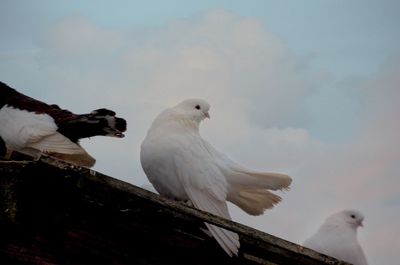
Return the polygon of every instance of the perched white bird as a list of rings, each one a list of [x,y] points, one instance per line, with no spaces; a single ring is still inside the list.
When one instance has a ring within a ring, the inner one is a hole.
[[[164,111],[155,119],[142,144],[140,156],[142,166],[148,178],[155,188],[161,195],[180,200],[190,200],[194,206],[202,210],[207,211],[227,219],[231,219],[226,201],[232,202],[251,215],[260,215],[267,209],[272,207],[282,199],[268,190],[275,190],[288,189],[292,179],[286,175],[275,173],[265,173],[249,170],[237,164],[215,149],[199,135],[199,123],[209,116],[210,105],[206,101],[199,99],[188,99],[175,106]],[[205,223],[213,236],[229,256],[237,255],[240,244],[238,235],[232,232],[210,224]]]
[[[50,105],[27,96],[19,92],[0,81],[0,152],[13,151],[17,151],[36,158],[40,157],[41,154],[47,154],[81,166],[92,167],[96,160],[88,154],[79,144],[80,139],[99,135],[122,138],[126,129],[126,120],[115,116],[115,112],[104,108],[95,110],[88,114],[75,114],[56,105]]]
[[[356,265],[368,265],[367,261],[363,251],[357,239],[357,229],[359,226],[363,227],[363,221],[364,217],[360,212],[353,210],[345,210],[329,216],[314,235],[304,242],[304,246],[312,249],[316,251]]]

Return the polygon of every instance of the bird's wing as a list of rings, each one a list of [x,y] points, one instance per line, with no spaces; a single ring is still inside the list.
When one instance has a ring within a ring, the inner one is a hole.
[[[40,141],[42,138],[50,135],[56,133],[57,129],[57,126],[52,118],[46,114],[36,114],[36,113],[18,109],[10,107],[6,105],[0,111],[1,134],[8,146],[17,149],[25,148],[28,144]]]
[[[267,190],[287,189],[291,182],[291,178],[284,174],[264,172],[258,172],[247,169],[234,162],[225,155],[213,148],[210,144],[203,140],[205,148],[215,162],[229,184],[230,188],[230,192],[228,194],[228,200],[238,206],[247,213],[251,215],[259,215],[263,214],[265,210],[273,207],[273,206],[281,201],[281,197]]]
[[[231,219],[226,202],[227,190],[228,186],[224,177],[208,153],[199,137],[180,137],[180,152],[175,152],[174,157],[176,168],[176,172],[188,196],[194,205],[201,210],[209,212],[227,219]],[[206,223],[208,228],[214,237],[224,250],[231,256],[233,254],[237,255],[239,246],[239,238],[237,234],[222,228]]]
[[[242,187],[248,187],[252,189],[256,188],[259,189],[265,189],[274,190],[287,189],[291,183],[291,178],[284,174],[268,172],[259,172],[248,169],[238,164],[232,160],[227,156],[217,150],[207,142],[203,140],[205,147],[210,155],[216,163],[228,182],[228,183],[232,185],[236,185]]]

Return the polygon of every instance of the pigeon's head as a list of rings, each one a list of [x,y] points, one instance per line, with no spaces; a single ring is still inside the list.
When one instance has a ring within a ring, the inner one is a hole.
[[[329,222],[333,222],[333,223],[350,225],[352,227],[356,229],[360,226],[363,227],[363,225],[364,215],[358,211],[354,210],[346,210],[339,212],[331,216],[326,220]]]
[[[205,100],[199,99],[187,99],[175,106],[173,109],[178,112],[186,118],[196,122],[197,123],[199,123],[206,118],[210,118],[209,112],[210,106]]]
[[[102,109],[98,109],[91,112],[86,118],[88,118],[87,123],[98,124],[101,130],[98,134],[113,137],[123,138],[125,135],[122,133],[125,132],[127,128],[127,124],[125,119],[114,116],[117,114],[114,111],[103,108]]]

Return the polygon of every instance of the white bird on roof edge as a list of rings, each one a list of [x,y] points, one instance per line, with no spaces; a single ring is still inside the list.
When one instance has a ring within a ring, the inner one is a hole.
[[[357,239],[357,231],[358,227],[363,227],[363,222],[364,218],[363,214],[355,210],[343,210],[328,217],[315,234],[304,242],[304,246],[325,254],[350,263],[354,265],[368,265],[368,263],[364,253]]]
[[[209,212],[227,219],[231,219],[226,201],[232,202],[250,215],[261,215],[265,211],[281,201],[281,197],[272,193],[270,190],[284,190],[289,188],[292,180],[289,176],[283,174],[260,172],[250,170],[236,163],[213,147],[199,135],[199,128],[200,122],[210,117],[209,112],[210,106],[206,101],[199,99],[188,99],[171,108],[166,109],[155,118],[141,146],[140,158],[143,169],[149,180],[160,194],[170,198],[181,200],[190,200],[196,208]],[[208,229],[219,244],[229,256],[237,255],[240,247],[239,236],[235,233],[211,224],[205,223]]]

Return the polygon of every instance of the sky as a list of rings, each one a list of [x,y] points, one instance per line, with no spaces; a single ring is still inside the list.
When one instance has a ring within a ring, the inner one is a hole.
[[[365,215],[364,228],[358,230],[358,237],[370,264],[398,265],[400,240],[400,125],[398,100],[400,96],[400,2],[387,0],[285,1],[250,0],[214,1],[155,0],[145,1],[44,1],[0,0],[0,80],[30,96],[79,113],[86,113],[101,107],[113,109],[128,121],[128,130],[125,139],[98,137],[82,141],[82,145],[98,160],[94,169],[138,186],[149,183],[139,163],[140,145],[152,121],[159,112],[187,98],[205,98],[211,105],[211,119],[201,123],[201,135],[215,147],[243,165],[257,170],[287,173],[293,178],[291,190],[280,194],[284,198],[281,203],[261,216],[252,217],[230,204],[233,220],[300,244],[314,233],[328,215],[344,209],[358,209]]]

